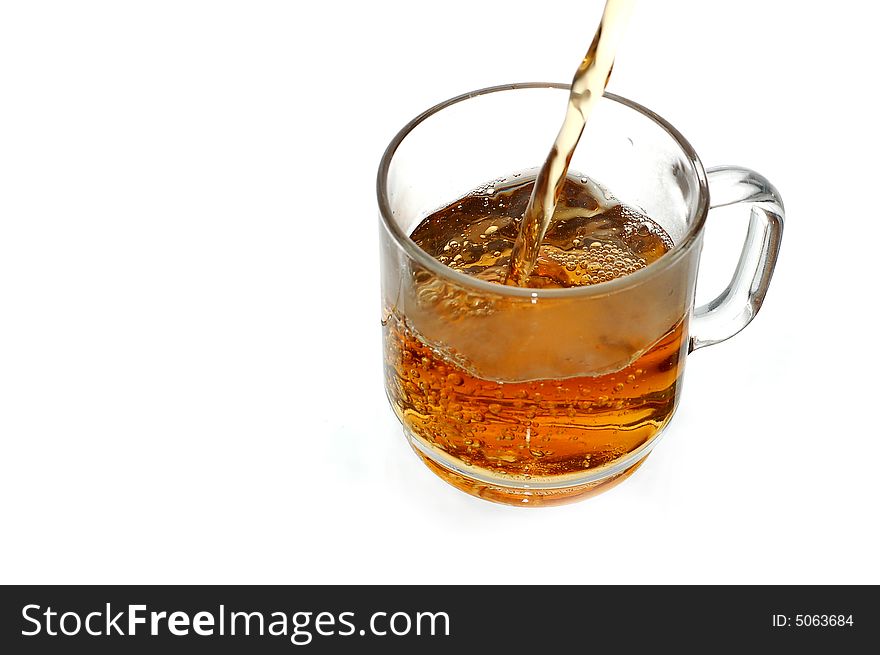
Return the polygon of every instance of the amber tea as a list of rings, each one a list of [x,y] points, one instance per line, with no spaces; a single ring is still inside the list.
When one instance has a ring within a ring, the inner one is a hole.
[[[427,339],[401,314],[391,311],[385,321],[387,388],[397,415],[431,457],[467,469],[468,475],[479,477],[479,472],[521,483],[533,479],[565,479],[611,463],[649,441],[671,416],[678,388],[678,361],[684,354],[683,322],[672,323],[662,338],[617,369],[598,374],[549,379],[528,379],[530,363],[520,367],[517,352],[507,353],[507,380],[484,375],[438,342]],[[567,288],[610,281],[642,269],[671,249],[672,241],[659,225],[635,209],[617,202],[609,193],[585,177],[571,175],[565,181],[552,219],[541,243],[529,284],[530,289]],[[411,234],[412,240],[440,262],[467,275],[495,283],[504,284],[519,226],[534,185],[534,175],[513,175],[477,189],[424,219]],[[441,321],[479,320],[482,299],[472,292],[465,299],[430,275],[422,275],[416,291],[422,301],[428,302]],[[577,325],[565,327],[557,321],[558,333],[545,335],[550,340],[577,330]],[[434,468],[448,479],[455,473]],[[620,348],[619,343],[608,343],[609,352]],[[572,323],[583,319],[578,313],[570,315]]]

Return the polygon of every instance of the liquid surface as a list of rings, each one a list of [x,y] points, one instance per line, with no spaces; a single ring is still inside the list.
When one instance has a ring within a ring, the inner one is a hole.
[[[601,21],[590,47],[574,76],[564,121],[544,164],[537,175],[537,180],[524,212],[506,277],[518,286],[533,286],[530,276],[538,258],[540,245],[562,195],[570,162],[590,114],[603,94],[613,66],[616,49],[635,0],[607,0]]]
[[[535,264],[528,286],[535,288],[562,288],[600,283],[635,272],[659,258],[672,247],[672,241],[658,224],[636,210],[619,203],[596,184],[583,176],[568,176],[562,185],[557,208],[538,250]],[[427,217],[412,233],[412,239],[429,254],[453,269],[490,282],[504,283],[517,236],[519,220],[528,202],[535,182],[534,176],[517,174],[478,188],[457,202]]]

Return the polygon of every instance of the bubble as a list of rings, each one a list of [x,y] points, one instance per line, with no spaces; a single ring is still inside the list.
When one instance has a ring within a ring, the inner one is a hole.
[[[447,375],[447,382],[454,386],[458,386],[462,385],[464,381],[461,375],[453,372]]]
[[[497,415],[500,414],[501,410],[501,405],[497,403],[493,403],[488,406],[488,411],[493,414]]]

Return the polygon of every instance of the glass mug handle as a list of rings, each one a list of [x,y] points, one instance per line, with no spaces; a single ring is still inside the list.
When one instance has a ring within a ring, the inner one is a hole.
[[[746,203],[751,209],[750,222],[740,258],[732,279],[725,290],[710,302],[694,309],[691,325],[690,351],[721,342],[735,335],[750,323],[763,303],[778,257],[784,221],[784,207],[778,192],[766,178],[748,169],[730,166],[710,168],[707,172],[710,194],[710,209]]]

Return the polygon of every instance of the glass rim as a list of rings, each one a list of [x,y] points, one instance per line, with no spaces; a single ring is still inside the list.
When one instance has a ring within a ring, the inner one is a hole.
[[[609,281],[584,286],[549,289],[510,286],[493,283],[473,277],[442,264],[416,244],[395,222],[387,192],[387,180],[391,162],[400,144],[422,122],[446,108],[467,100],[492,93],[522,89],[554,89],[570,91],[570,84],[546,82],[528,82],[497,85],[461,94],[439,103],[417,115],[398,132],[387,147],[381,159],[377,176],[377,195],[382,223],[396,243],[414,260],[431,272],[450,279],[464,286],[475,288],[494,294],[513,297],[534,298],[593,296],[607,295],[636,285],[671,266],[683,256],[696,241],[705,223],[709,207],[708,180],[702,163],[691,145],[678,130],[658,114],[638,103],[612,93],[605,93],[602,97],[640,113],[666,131],[683,151],[698,182],[699,195],[695,218],[679,242],[660,258],[635,272]]]

